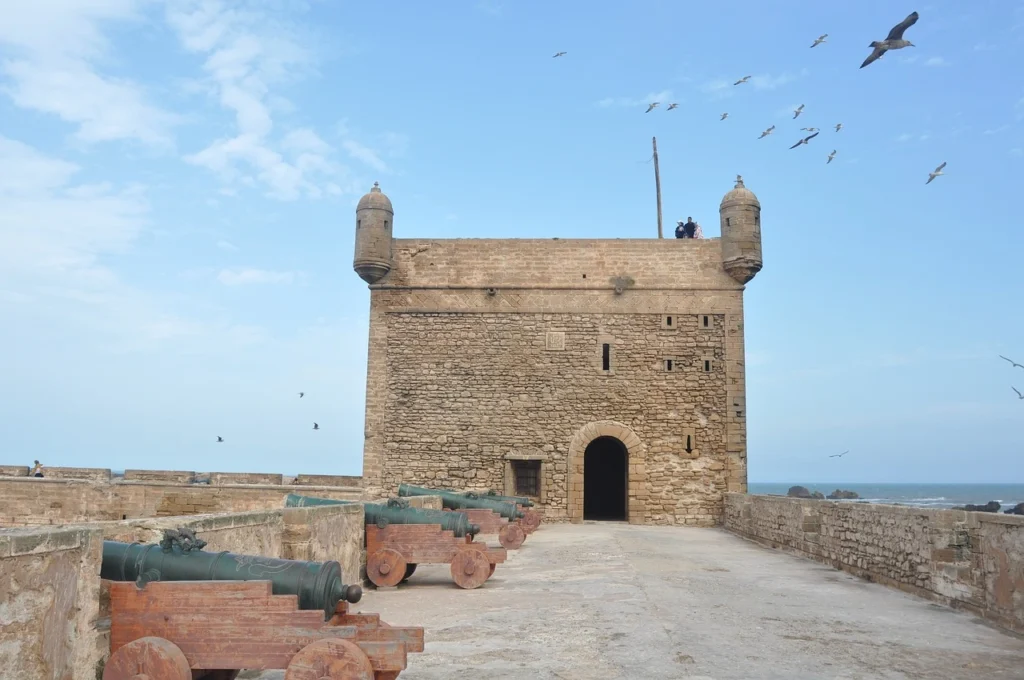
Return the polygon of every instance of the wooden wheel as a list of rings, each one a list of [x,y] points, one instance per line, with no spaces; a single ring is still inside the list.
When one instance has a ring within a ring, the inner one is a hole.
[[[374,677],[374,680],[396,680],[398,677],[401,671],[377,671]]]
[[[284,680],[375,680],[372,665],[366,654],[353,642],[343,639],[321,639],[309,644],[293,656],[285,672]]]
[[[524,512],[525,515],[522,522],[527,534],[532,533],[538,529],[542,521],[542,519],[539,512],[533,509],[525,509]]]
[[[475,549],[463,549],[458,551],[452,560],[450,570],[453,579],[458,586],[465,589],[472,589],[480,587],[490,577],[490,564],[482,551]]]
[[[239,670],[217,669],[219,670],[209,670],[203,671],[199,670],[193,671],[192,680],[236,680],[241,671]]]
[[[111,655],[105,666],[102,676],[103,680],[192,680],[192,673],[188,662],[183,652],[173,643],[163,638],[155,637],[143,637],[124,645]]]
[[[525,540],[526,535],[521,526],[517,523],[510,523],[503,526],[498,535],[499,543],[508,550],[517,549],[522,545]]]
[[[496,563],[490,563],[490,565],[488,577],[489,579],[494,574],[496,567]]]
[[[406,566],[405,574],[402,580],[403,583],[408,580],[415,572],[417,567],[417,563],[408,563]]]
[[[366,568],[367,578],[378,587],[390,587],[397,586],[405,577],[407,565],[405,558],[396,550],[385,548],[377,551],[368,558]]]

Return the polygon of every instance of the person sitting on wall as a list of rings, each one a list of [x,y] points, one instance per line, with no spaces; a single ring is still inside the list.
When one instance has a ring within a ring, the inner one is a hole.
[[[41,478],[44,476],[42,472],[43,465],[37,460],[34,460],[34,466],[31,472],[31,476]]]
[[[693,237],[697,239],[703,239],[704,237],[702,229],[700,224],[696,223]]]

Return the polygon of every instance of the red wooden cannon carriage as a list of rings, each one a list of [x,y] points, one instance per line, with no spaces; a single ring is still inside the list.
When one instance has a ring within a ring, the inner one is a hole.
[[[483,543],[474,542],[471,535],[456,537],[453,531],[444,529],[438,524],[388,524],[365,524],[365,533],[367,561],[366,568],[367,578],[378,587],[392,587],[409,578],[419,564],[450,564],[451,577],[459,587],[467,589],[479,588],[494,572],[497,564],[506,561],[506,549],[499,547],[490,547]]]
[[[464,508],[456,510],[447,510],[451,512],[458,512],[466,514],[470,522],[479,525],[481,535],[497,535],[499,543],[506,549],[513,550],[520,548],[525,540],[527,533],[526,529],[521,520],[510,521],[493,510],[483,509]]]
[[[131,581],[110,582],[111,615],[110,656],[103,673],[102,680],[234,680],[241,669],[285,669],[285,680],[393,680],[406,668],[407,653],[424,651],[423,627],[391,627],[374,614],[350,613],[348,601],[339,602],[332,617],[325,622],[322,610],[299,610],[297,595],[273,595],[271,581],[154,581],[141,588]]]

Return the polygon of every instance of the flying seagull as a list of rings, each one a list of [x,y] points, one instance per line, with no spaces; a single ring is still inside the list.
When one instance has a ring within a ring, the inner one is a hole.
[[[828,156],[827,164],[831,163],[831,162],[834,158],[836,154],[836,150],[833,150]]]
[[[758,139],[760,139],[773,133],[774,129],[775,129],[775,125],[773,125],[764,131],[762,133]]]
[[[1020,394],[1022,393],[1014,387],[1011,387],[1016,394],[1017,392],[1018,397],[1023,400],[1024,400],[1024,394]]]
[[[729,115],[728,112],[726,112],[721,114],[720,121],[723,120],[725,120],[728,116]]]
[[[320,429],[318,423],[314,422],[313,425],[313,430],[318,430]]]
[[[901,22],[891,29],[886,39],[882,41],[872,41],[869,46],[873,48],[872,52],[859,67],[863,68],[882,57],[888,50],[899,49],[909,46],[915,46],[910,41],[904,40],[902,36],[907,29],[916,23],[919,17],[918,13],[914,11]]]
[[[800,145],[804,145],[808,144],[808,142],[819,134],[819,132],[816,132],[800,140],[789,148],[793,149]]]
[[[842,123],[838,123],[835,127],[835,131],[838,132],[842,129],[843,125]]]
[[[659,102],[654,102],[649,105],[649,106],[645,113],[648,113],[659,105]]]
[[[936,168],[933,172],[929,173],[928,179],[925,184],[927,184],[934,180],[935,178],[944,174],[942,171],[945,166],[946,166],[946,162],[944,162]]]
[[[850,452],[847,450],[842,453],[838,454],[833,454],[828,457],[841,457]]]
[[[819,131],[819,128],[813,127],[803,127],[805,128],[801,128],[801,130],[811,132],[815,132]]]
[[[304,392],[299,392],[298,394],[299,398],[303,398],[304,396]]]
[[[217,436],[217,443],[221,443],[225,441],[223,439],[221,436]]]
[[[561,52],[557,52],[553,57],[554,58],[560,57],[565,55],[567,53],[564,51],[559,51]]]
[[[747,82],[752,76],[748,75],[735,82],[734,85],[738,85]]]
[[[795,110],[794,108],[794,114],[793,119],[796,119],[802,112],[804,108],[804,104],[800,104]]]
[[[1012,367],[1018,367],[1024,369],[1024,365],[1022,365],[1004,356],[1000,355],[999,356],[999,357],[1011,363]]]
[[[824,34],[819,36],[810,47],[813,48],[822,43],[827,42],[826,38],[828,37],[828,34]]]
[[[678,104],[676,103],[672,103],[667,107],[666,111],[669,111],[674,109],[678,107]]]

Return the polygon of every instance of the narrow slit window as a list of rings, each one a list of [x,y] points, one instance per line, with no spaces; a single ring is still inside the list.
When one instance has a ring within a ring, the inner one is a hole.
[[[754,224],[757,226],[761,225],[760,224],[760,219],[759,215],[755,214],[754,219]]]
[[[702,318],[702,325],[705,329],[710,327],[710,317],[706,315],[705,314]]]
[[[726,220],[726,224],[727,226],[731,226],[731,217],[727,217]]]
[[[357,230],[361,228],[361,220],[357,220]]]
[[[610,344],[604,343],[602,346],[602,370],[606,371],[610,370]]]
[[[669,372],[673,371],[673,360],[671,359],[665,359],[665,370]]]
[[[703,363],[704,365],[704,371],[706,372],[710,372],[711,370],[711,362],[712,361],[705,359]]]
[[[389,227],[389,223],[386,219],[384,222],[384,228],[386,231]]]
[[[670,327],[673,325],[673,317],[671,316],[667,316],[666,319],[666,325]]]

